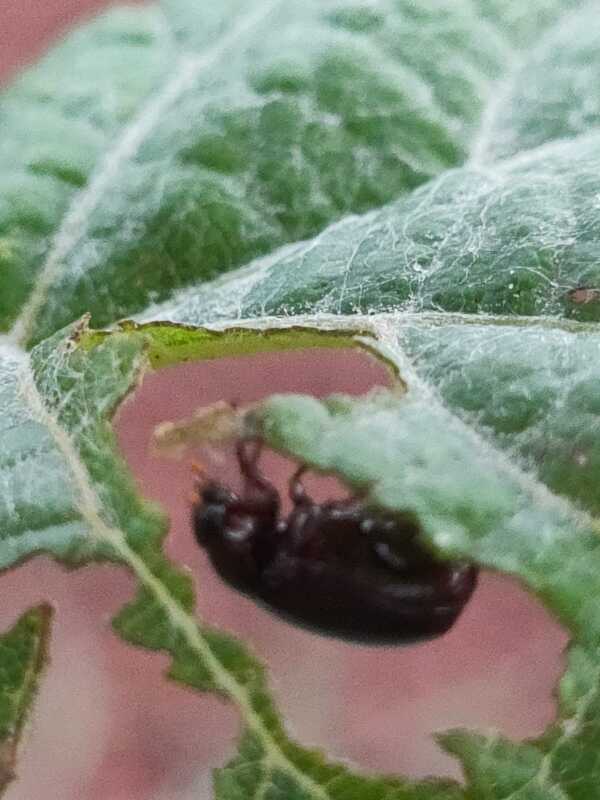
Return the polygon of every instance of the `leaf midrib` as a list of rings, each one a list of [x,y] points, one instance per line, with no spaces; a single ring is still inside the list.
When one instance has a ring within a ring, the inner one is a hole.
[[[472,139],[466,161],[463,166],[467,168],[480,169],[491,169],[497,165],[506,165],[513,161],[545,146],[555,144],[556,140],[544,143],[535,147],[526,149],[496,162],[485,159],[493,140],[494,124],[503,105],[515,87],[520,74],[525,63],[543,54],[552,43],[552,38],[556,31],[565,25],[565,21],[575,14],[580,13],[585,4],[574,8],[566,9],[548,28],[544,29],[539,42],[524,55],[521,50],[513,49],[514,59],[504,76],[489,87],[489,100],[482,112],[479,126]],[[578,135],[560,140],[564,142],[579,138]]]
[[[516,79],[525,60],[519,56],[511,66],[509,72],[501,80],[496,82],[489,87],[489,101],[486,105],[481,115],[480,124],[470,144],[468,155],[463,167],[469,169],[484,169],[493,163],[486,159],[492,139],[492,135],[498,112],[514,87]],[[543,41],[548,34],[546,30]]]
[[[549,316],[474,314],[455,312],[419,312],[398,310],[368,314],[362,313],[338,315],[330,312],[313,314],[308,313],[291,315],[248,317],[210,321],[193,327],[216,331],[225,331],[231,328],[242,329],[246,327],[251,330],[262,329],[300,327],[314,329],[354,331],[359,333],[383,322],[392,322],[399,326],[408,324],[425,327],[441,327],[449,325],[526,328],[539,328],[576,334],[598,334],[600,330],[600,322],[586,322]],[[137,329],[141,330],[162,324],[160,319],[139,322]],[[166,324],[174,324],[165,319]]]
[[[205,52],[196,56],[184,55],[179,59],[174,73],[161,89],[147,100],[136,117],[125,128],[114,144],[108,151],[85,187],[74,195],[53,240],[36,280],[35,285],[8,335],[9,340],[24,348],[29,340],[38,314],[43,307],[50,289],[61,276],[65,259],[86,234],[92,212],[96,209],[115,175],[134,157],[143,143],[167,112],[184,93],[193,86],[202,72],[218,63],[226,54],[264,22],[277,7],[283,5],[283,0],[260,0],[246,13]]]
[[[200,632],[197,623],[181,606],[176,599],[151,571],[143,560],[128,544],[124,532],[107,524],[102,517],[101,501],[89,479],[89,474],[69,434],[47,408],[36,386],[28,355],[24,353],[19,377],[21,397],[35,420],[45,427],[63,457],[72,477],[76,492],[79,496],[78,510],[88,527],[90,535],[111,546],[122,562],[128,566],[139,581],[155,598],[165,611],[174,628],[182,633],[190,647],[202,658],[212,676],[216,686],[235,702],[249,728],[255,731],[263,743],[268,757],[263,760],[265,764],[280,768],[289,774],[318,800],[330,800],[331,796],[322,786],[311,778],[288,759],[255,710],[245,688],[221,664]],[[147,365],[139,363],[138,370],[141,375]]]

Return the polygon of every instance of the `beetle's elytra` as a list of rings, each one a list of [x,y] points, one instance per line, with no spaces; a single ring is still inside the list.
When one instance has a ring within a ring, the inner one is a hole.
[[[196,540],[207,552],[214,567],[225,582],[293,622],[317,632],[348,640],[376,644],[406,644],[438,636],[451,629],[476,587],[477,569],[468,563],[437,560],[420,542],[416,523],[369,510],[358,497],[318,504],[307,495],[301,481],[302,467],[290,480],[291,513],[283,519],[279,494],[258,468],[261,445],[255,442],[239,442],[236,453],[244,482],[243,492],[238,495],[225,486],[200,475],[192,514]]]

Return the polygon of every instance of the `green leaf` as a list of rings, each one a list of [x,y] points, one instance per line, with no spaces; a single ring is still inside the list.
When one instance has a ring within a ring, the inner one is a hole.
[[[170,301],[139,316],[143,320],[157,319],[192,324],[274,315],[331,314],[370,314],[391,311],[423,315],[427,311],[493,315],[560,317],[582,321],[600,319],[600,292],[583,303],[572,292],[579,287],[600,287],[600,269],[596,250],[600,234],[597,196],[600,191],[600,131],[570,141],[558,142],[494,165],[486,172],[468,167],[448,172],[397,202],[360,218],[348,218],[323,231],[318,238],[283,250],[215,282],[181,292]]]
[[[75,325],[66,338],[60,334],[44,342],[28,354],[6,345],[0,347],[0,404],[3,410],[0,426],[2,433],[2,469],[6,473],[0,509],[0,566],[8,567],[38,551],[49,552],[64,560],[76,563],[95,557],[115,557],[108,535],[113,526],[126,525],[132,536],[150,546],[152,531],[161,531],[160,515],[137,500],[133,482],[120,458],[115,455],[114,436],[108,420],[117,404],[133,386],[144,363],[142,341],[133,337],[115,336],[88,353],[76,346],[85,325]]]
[[[73,35],[0,98],[4,140],[0,200],[0,327],[0,393],[3,483],[0,492],[0,565],[7,567],[41,550],[69,563],[108,559],[127,565],[139,582],[138,595],[116,617],[114,627],[128,642],[171,654],[170,677],[193,687],[218,693],[238,706],[244,726],[237,756],[216,774],[216,797],[321,800],[589,799],[597,794],[600,556],[596,499],[600,282],[597,253],[600,144],[597,93],[600,45],[596,4],[565,0],[381,1],[377,4],[334,0],[226,0],[220,4],[165,0],[161,8],[118,9]],[[259,662],[232,638],[193,618],[194,596],[189,577],[166,559],[160,549],[166,523],[159,511],[143,502],[116,449],[109,416],[151,365],[284,348],[354,345],[377,352],[399,377],[394,392],[360,399],[273,398],[246,419],[274,446],[367,491],[372,505],[417,515],[425,541],[442,556],[461,555],[520,578],[553,610],[574,636],[557,723],[535,742],[519,743],[462,732],[450,732],[441,743],[464,764],[467,784],[363,777],[291,742],[275,709]],[[136,314],[112,334],[90,332],[83,312],[99,326]]]
[[[395,512],[416,514],[424,539],[442,555],[464,557],[519,578],[536,593],[572,633],[576,646],[570,651],[568,671],[561,685],[560,718],[537,740],[519,744],[501,738],[458,731],[439,737],[440,744],[462,761],[468,781],[468,797],[502,800],[510,796],[524,800],[588,800],[596,795],[598,783],[597,754],[600,741],[600,523],[567,501],[553,494],[530,472],[523,471],[445,408],[437,397],[415,377],[405,395],[381,392],[359,401],[342,395],[323,402],[303,396],[273,396],[251,415],[254,428],[271,445],[327,473],[335,473],[364,494],[367,503]]]
[[[118,8],[73,33],[39,65],[28,71],[0,96],[0,118],[3,134],[3,145],[0,160],[0,272],[2,289],[0,293],[0,329],[6,329],[16,318],[25,303],[38,293],[45,303],[49,280],[55,279],[64,267],[63,259],[65,244],[71,249],[91,209],[91,197],[84,203],[85,187],[93,176],[99,181],[99,166],[123,129],[132,124],[142,103],[149,101],[175,56],[174,46],[160,14],[153,8]],[[117,166],[105,161],[102,182],[114,180],[105,170]]]
[[[16,753],[23,727],[36,694],[38,682],[47,660],[48,637],[52,612],[48,606],[44,605],[26,611],[9,631],[0,636],[0,794],[3,794],[8,785],[15,777],[15,767]]]
[[[405,397],[385,392],[357,401],[341,396],[324,403],[309,397],[276,395],[263,403],[255,418],[259,431],[269,444],[322,471],[339,475],[349,484],[364,492],[368,502],[392,512],[415,514],[431,544],[444,555],[466,557],[491,568],[517,576],[538,593],[580,640],[596,648],[600,643],[600,617],[591,610],[589,597],[600,597],[600,542],[598,523],[546,489],[529,474],[523,473],[414,382]],[[381,443],[373,453],[373,441]]]
[[[0,355],[3,419],[3,469],[12,477],[2,497],[0,563],[5,567],[41,549],[73,565],[86,560],[108,559],[127,565],[139,582],[138,596],[119,613],[113,624],[122,637],[139,646],[171,653],[170,677],[198,689],[214,691],[237,704],[247,729],[239,757],[218,776],[219,797],[230,797],[228,786],[252,784],[252,771],[260,774],[254,796],[273,790],[288,792],[285,796],[320,800],[358,796],[379,800],[458,800],[461,792],[449,781],[412,783],[397,779],[370,779],[355,775],[342,766],[327,764],[319,753],[303,749],[288,739],[271,699],[261,664],[231,637],[193,619],[195,600],[189,575],[170,564],[159,548],[166,527],[160,512],[136,498],[135,487],[116,451],[109,419],[118,402],[134,387],[151,354],[148,337],[131,332],[99,337],[88,334],[85,320],[35,347],[29,355],[4,343]],[[219,339],[224,350],[247,352],[264,348],[263,338],[252,333],[242,337],[235,333]],[[197,357],[214,353],[214,336],[199,335],[195,344]]]
[[[90,311],[96,324],[105,324],[167,297],[173,289],[215,276],[285,242],[313,235],[342,214],[374,208],[464,160],[470,148],[481,149],[477,131],[487,100],[551,22],[559,21],[576,0],[536,0],[524,11],[518,2],[466,4],[434,0],[416,5],[410,0],[386,0],[374,5],[333,0],[229,0],[212,8],[191,1],[166,0],[162,9],[117,10],[70,37],[43,63],[29,72],[0,99],[4,147],[0,212],[0,257],[7,287],[0,306],[0,325],[22,341],[38,341]]]

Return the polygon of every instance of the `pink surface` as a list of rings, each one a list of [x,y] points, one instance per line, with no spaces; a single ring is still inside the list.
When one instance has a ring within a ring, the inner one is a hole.
[[[111,4],[105,0],[0,0],[0,80],[6,80],[21,66],[35,59],[51,42],[58,35],[76,22]]]
[[[190,569],[199,592],[198,611],[209,621],[243,636],[270,667],[274,692],[293,732],[302,743],[325,747],[333,756],[349,760],[365,770],[403,771],[419,776],[437,772],[460,776],[455,764],[437,748],[430,732],[460,725],[496,728],[512,737],[539,734],[555,713],[551,692],[562,665],[561,652],[567,638],[542,608],[513,582],[488,574],[457,626],[443,639],[411,648],[373,648],[348,645],[291,627],[220,584],[190,536],[188,495],[191,485],[188,460],[178,463],[155,459],[147,450],[153,425],[221,398],[247,401],[275,391],[301,391],[321,395],[334,391],[362,392],[386,378],[379,366],[360,354],[316,352],[187,365],[149,376],[133,400],[122,408],[117,425],[120,444],[145,495],[163,503],[173,521],[166,545],[172,557]],[[40,557],[3,578],[2,627],[9,625],[28,605],[50,598],[57,610],[50,665],[22,750],[18,779],[5,796],[10,800],[194,800],[211,797],[209,769],[224,763],[233,752],[238,723],[236,713],[218,700],[186,690],[162,678],[166,657],[127,647],[110,632],[109,619],[132,594],[133,584],[126,572],[113,567],[91,567],[70,573]],[[102,3],[48,0],[0,3],[1,67],[5,76],[17,61],[28,60],[53,31],[65,25],[75,14]],[[198,453],[221,479],[236,481],[231,454]],[[265,468],[283,488],[290,467],[282,458],[267,456]],[[315,481],[310,486],[321,498],[339,489],[330,481]]]

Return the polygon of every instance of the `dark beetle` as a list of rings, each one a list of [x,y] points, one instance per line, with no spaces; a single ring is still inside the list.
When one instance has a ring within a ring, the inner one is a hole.
[[[371,510],[357,497],[317,504],[309,498],[300,480],[304,467],[296,472],[289,483],[293,509],[286,520],[280,517],[280,498],[274,486],[262,475],[257,466],[260,453],[259,443],[239,442],[236,452],[245,487],[240,496],[219,483],[199,477],[197,499],[193,508],[194,531],[199,544],[206,549],[215,568],[224,581],[297,624],[340,638],[375,644],[404,644],[438,636],[450,630],[473,592],[477,579],[477,568],[463,562],[442,561],[434,557],[420,542],[416,523]]]

